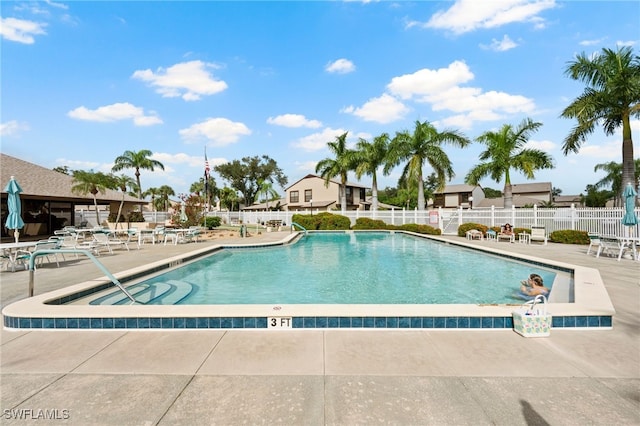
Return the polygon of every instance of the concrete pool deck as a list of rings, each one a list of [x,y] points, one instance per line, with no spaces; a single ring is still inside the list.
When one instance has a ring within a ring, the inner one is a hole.
[[[473,245],[485,245],[519,253],[598,269],[616,310],[612,330],[553,330],[549,338],[527,339],[510,330],[263,330],[132,330],[26,330],[1,332],[0,373],[2,424],[25,424],[25,418],[58,417],[50,423],[89,424],[274,424],[344,425],[382,423],[391,424],[560,424],[640,425],[640,262],[586,255],[586,246],[550,244],[545,246],[473,241]],[[103,275],[90,261],[69,258],[61,268],[45,265],[37,271],[35,293],[39,294]],[[173,246],[145,245],[142,249],[102,256],[100,260],[113,273],[182,253],[211,242]],[[1,272],[1,306],[27,297],[28,271]],[[269,233],[247,239],[227,238],[224,243],[255,243],[279,240],[288,233]],[[460,242],[460,237],[444,237]]]

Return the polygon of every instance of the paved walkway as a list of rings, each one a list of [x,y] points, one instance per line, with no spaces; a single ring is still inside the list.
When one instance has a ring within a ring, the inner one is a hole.
[[[242,424],[347,425],[393,424],[404,425],[640,425],[640,262],[586,256],[586,246],[550,244],[543,246],[475,241],[479,245],[499,244],[501,248],[599,269],[616,310],[613,330],[587,331],[553,330],[549,338],[526,339],[509,330],[307,330],[297,331],[201,330],[2,331],[0,335],[1,423],[6,424],[44,424],[107,425],[231,425]],[[89,261],[69,259],[64,267],[44,266],[37,271],[36,294],[102,275]],[[100,258],[111,272],[117,272],[194,248],[194,243],[175,246],[149,246]],[[28,272],[0,273],[2,306],[26,296]],[[245,240],[229,239],[224,242],[255,242],[281,238],[284,233],[271,233]]]

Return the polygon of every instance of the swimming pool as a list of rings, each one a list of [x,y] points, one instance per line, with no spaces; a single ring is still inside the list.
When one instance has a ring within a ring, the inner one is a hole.
[[[18,329],[40,328],[53,329],[201,329],[205,328],[222,329],[357,328],[496,329],[512,328],[513,305],[476,303],[470,304],[314,304],[296,303],[189,305],[158,306],[148,305],[115,306],[75,304],[79,299],[113,287],[112,283],[104,277],[19,301],[3,308],[4,327]],[[611,328],[614,310],[603,283],[597,270],[500,250],[499,246],[483,247],[458,239],[414,234],[406,232],[395,232],[436,243],[439,247],[450,246],[459,250],[476,251],[527,263],[530,267],[539,266],[545,269],[569,271],[573,274],[573,283],[554,283],[550,306],[554,328],[604,329]],[[215,253],[223,253],[227,250],[241,250],[247,246],[229,246],[218,244],[206,244],[191,252],[117,274],[117,278],[128,285],[140,279]],[[290,233],[271,243],[250,245],[250,249],[288,245],[299,237],[301,233]],[[349,236],[355,232],[347,231]]]
[[[267,248],[230,249],[202,258],[129,287],[129,291],[138,298],[144,297],[147,304],[171,305],[180,304],[477,304],[507,304],[522,303],[512,295],[518,290],[520,281],[534,272],[542,276],[547,286],[551,288],[557,276],[571,284],[572,277],[570,271],[547,268],[472,250],[467,250],[402,233],[374,232],[326,232],[310,234],[298,243]],[[130,304],[129,300],[122,292],[115,290],[101,297],[91,299],[91,304]]]

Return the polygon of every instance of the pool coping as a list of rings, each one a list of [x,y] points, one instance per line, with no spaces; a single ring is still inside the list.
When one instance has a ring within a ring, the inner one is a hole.
[[[500,329],[513,328],[512,313],[520,305],[472,305],[468,304],[414,305],[296,305],[175,305],[167,306],[145,305],[109,306],[52,304],[69,296],[98,286],[111,285],[107,277],[101,277],[13,303],[3,309],[4,327],[16,329],[174,329],[194,328],[234,329],[367,328]],[[506,251],[498,248],[487,248],[434,236],[402,231],[387,231],[402,233],[506,257],[572,271],[574,275],[574,303],[555,303],[551,300],[548,305],[554,327],[578,329],[611,329],[615,311],[598,270]],[[304,234],[295,231],[279,241],[259,244],[222,244],[210,246],[114,274],[117,279],[126,282],[149,273],[176,266],[187,261],[224,249],[277,246],[288,244]],[[371,232],[367,231],[338,231],[343,232]]]

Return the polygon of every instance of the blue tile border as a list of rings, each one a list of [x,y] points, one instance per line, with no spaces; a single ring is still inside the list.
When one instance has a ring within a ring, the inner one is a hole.
[[[151,318],[142,317],[112,318],[32,318],[4,316],[4,327],[16,329],[186,329],[267,329],[267,317],[173,317]],[[292,329],[320,329],[347,328],[366,329],[371,328],[382,329],[509,329],[513,328],[513,320],[511,316],[505,317],[385,317],[305,317],[292,317]],[[552,316],[552,327],[569,329],[612,328],[612,315],[596,316]]]

